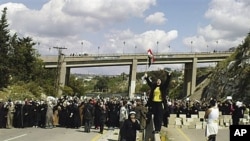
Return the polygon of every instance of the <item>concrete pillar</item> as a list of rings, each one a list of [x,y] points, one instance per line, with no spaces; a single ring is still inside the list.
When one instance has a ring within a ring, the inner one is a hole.
[[[69,84],[70,72],[70,68],[68,66],[66,69],[65,83],[66,86],[70,85]]]
[[[134,96],[136,85],[136,80],[137,66],[137,59],[133,59],[132,64],[131,66],[130,64],[130,68],[129,81],[130,79],[129,83],[130,81],[129,86],[129,98],[133,98]]]
[[[197,57],[193,58],[192,73],[192,77],[191,88],[191,93],[192,95],[195,91],[196,87],[196,82],[197,68],[197,58],[195,58]]]
[[[65,86],[66,78],[66,62],[61,62],[60,73],[59,79],[59,83],[58,96],[61,96],[62,95],[62,91],[61,88]]]
[[[191,77],[192,73],[191,74],[192,70],[191,72],[192,67],[192,63],[185,63],[184,74],[184,92],[186,96],[189,96],[191,91],[190,90],[191,86],[191,82],[192,76]]]
[[[196,81],[197,65],[197,58],[195,58],[194,57],[193,62],[189,63],[185,63],[184,78],[184,91],[186,95],[187,96],[192,95],[194,93],[196,86]]]

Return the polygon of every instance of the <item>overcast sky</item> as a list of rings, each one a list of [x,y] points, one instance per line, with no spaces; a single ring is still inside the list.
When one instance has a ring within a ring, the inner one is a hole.
[[[147,53],[147,49],[151,49],[153,53],[160,52],[164,53],[171,52],[192,52],[214,51],[212,50],[224,51],[241,44],[244,39],[250,31],[250,0],[0,0],[0,10],[7,6],[7,16],[10,28],[12,33],[17,33],[19,36],[32,37],[34,41],[40,43],[36,47],[41,55],[57,55],[57,50],[52,47],[66,47],[63,53],[68,55],[72,53],[82,52],[90,54],[104,54],[123,53],[127,54],[138,53]],[[100,69],[96,68],[90,68],[72,69],[72,72],[106,74],[119,74],[123,72],[128,72],[128,67],[104,67]],[[166,67],[173,67],[170,65],[158,66],[154,65],[150,69]],[[144,71],[145,67],[138,67],[138,71]]]

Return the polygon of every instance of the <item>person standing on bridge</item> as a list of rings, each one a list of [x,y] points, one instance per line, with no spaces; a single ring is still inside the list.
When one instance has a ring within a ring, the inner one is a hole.
[[[205,136],[207,137],[207,141],[216,141],[216,136],[218,132],[218,125],[219,113],[219,109],[217,105],[217,103],[215,99],[212,99],[210,102],[210,108],[206,110],[204,118],[205,119],[207,123],[205,131]]]
[[[168,89],[171,78],[171,71],[165,71],[167,72],[166,79],[164,82],[160,79],[159,78],[155,81],[157,82],[152,82],[148,77],[147,73],[146,72],[144,76],[147,83],[150,88],[150,92],[147,105],[151,111],[150,113],[151,113],[154,115],[153,120],[155,128],[156,129],[152,132],[154,133],[158,133],[160,132],[163,121],[163,117],[165,109],[167,109],[167,101],[166,97],[168,92]]]

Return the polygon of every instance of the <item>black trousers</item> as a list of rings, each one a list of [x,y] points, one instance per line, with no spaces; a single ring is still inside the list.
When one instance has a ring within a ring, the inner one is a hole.
[[[208,137],[208,141],[216,141],[216,135],[211,135]]]
[[[85,132],[90,132],[90,131],[92,124],[92,120],[90,119],[85,119],[85,125],[84,129],[85,127]]]
[[[152,105],[152,114],[154,115],[153,118],[154,123],[155,127],[155,131],[160,131],[161,129],[161,128],[163,121],[163,113],[164,109],[163,111],[163,106],[162,102],[153,102]]]

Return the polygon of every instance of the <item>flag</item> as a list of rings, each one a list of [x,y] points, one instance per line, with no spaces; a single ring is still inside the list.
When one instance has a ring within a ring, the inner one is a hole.
[[[148,67],[150,67],[150,66],[155,60],[154,56],[151,50],[152,49],[148,49]]]

